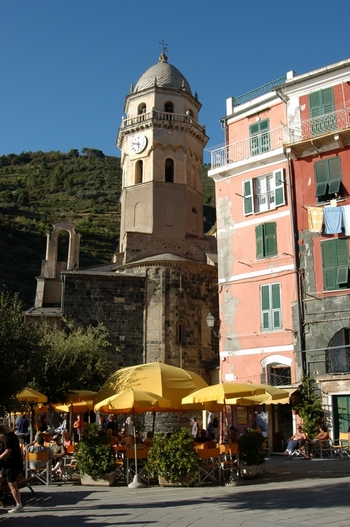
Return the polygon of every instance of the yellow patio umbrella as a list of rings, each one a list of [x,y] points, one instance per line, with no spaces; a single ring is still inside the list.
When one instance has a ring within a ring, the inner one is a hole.
[[[95,405],[95,411],[102,411],[107,413],[124,414],[133,414],[133,420],[134,446],[135,468],[135,475],[132,483],[128,484],[130,488],[139,488],[145,486],[138,480],[137,469],[137,456],[136,431],[134,415],[137,413],[155,412],[166,411],[171,408],[171,402],[168,400],[158,395],[151,392],[130,388],[126,390],[105,399]]]
[[[32,441],[34,436],[34,429],[35,411],[34,409],[37,404],[47,403],[47,396],[31,388],[26,388],[16,395],[17,400],[25,404],[28,403],[30,410],[30,441]]]
[[[219,383],[198,390],[183,398],[182,401],[183,405],[197,403],[210,403],[210,402],[223,405],[227,405],[227,399],[230,399],[242,397],[247,397],[264,394],[265,390],[261,387],[255,387],[249,383],[245,384],[241,383]]]
[[[93,410],[94,406],[94,405],[93,401],[83,401],[79,402],[66,404],[55,404],[53,405],[56,411],[61,412],[67,412],[84,413],[90,410]]]
[[[264,404],[268,405],[273,404],[289,404],[289,393],[287,391],[271,385],[265,384],[247,383],[251,386],[264,389],[265,393],[258,395],[246,397],[227,399],[225,404],[231,405],[248,406],[253,405]]]
[[[69,392],[67,396],[67,400],[66,404],[69,403],[87,402],[86,403],[94,402],[95,397],[97,393],[96,391],[88,390],[78,390],[70,392]]]
[[[153,362],[124,368],[116,371],[106,382],[96,396],[95,401],[95,405],[104,400],[114,395],[131,388],[156,394],[170,401],[171,407],[166,411],[183,411],[187,409],[182,406],[182,398],[194,391],[208,386],[205,380],[199,375],[193,372],[180,368],[159,362]]]
[[[34,404],[45,403],[48,401],[47,396],[31,388],[26,388],[16,395],[17,400]]]
[[[171,408],[171,402],[168,400],[154,393],[141,390],[136,390],[131,388],[107,398],[101,401],[95,405],[95,412],[100,411],[104,413],[129,414],[166,411]]]

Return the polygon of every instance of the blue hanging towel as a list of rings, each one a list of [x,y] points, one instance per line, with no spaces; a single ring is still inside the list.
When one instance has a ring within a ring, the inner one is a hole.
[[[343,207],[324,207],[324,212],[325,234],[337,234],[342,232],[343,224]]]

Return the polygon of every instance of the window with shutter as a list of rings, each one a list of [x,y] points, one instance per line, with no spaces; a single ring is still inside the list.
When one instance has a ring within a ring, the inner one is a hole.
[[[274,284],[270,284],[264,285],[260,287],[261,307],[261,331],[273,331],[281,329],[282,325],[281,310],[281,290],[280,283],[276,283]]]
[[[255,230],[256,232],[256,258],[261,259],[267,257],[275,256],[277,253],[277,239],[276,230],[277,226],[275,222],[271,222],[258,225]]]
[[[243,204],[245,216],[274,209],[285,204],[285,190],[284,171],[282,168],[271,173],[256,178],[243,181],[243,194],[244,200]]]
[[[253,184],[251,179],[243,182],[244,210],[244,215],[248,215],[253,213]]]
[[[334,131],[336,128],[336,121],[334,112],[335,110],[333,92],[333,88],[327,88],[310,94],[309,97],[310,114],[312,122],[311,123],[312,134],[315,136],[320,135]]]
[[[346,288],[349,288],[349,255],[348,240],[345,238],[336,238],[338,239],[329,240],[322,242],[321,246],[322,256],[323,277],[324,283],[324,290],[328,291]]]
[[[250,153],[252,157],[259,154],[270,150],[270,144],[269,123],[269,119],[264,119],[266,120],[259,121],[255,123],[250,126]]]
[[[315,162],[314,165],[314,170],[316,186],[316,196],[318,197],[318,201],[326,201],[336,197],[334,196],[339,194],[342,178],[340,159],[337,155],[336,157],[331,158]]]

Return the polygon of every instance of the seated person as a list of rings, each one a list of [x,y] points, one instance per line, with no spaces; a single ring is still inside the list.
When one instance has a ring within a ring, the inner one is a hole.
[[[62,438],[60,434],[57,434],[53,436],[53,441],[54,441],[50,446],[50,448],[53,453],[54,457],[54,466],[52,467],[52,471],[53,473],[57,472],[59,479],[62,479],[62,471],[63,459],[62,459],[66,452],[64,447],[62,443]]]
[[[326,427],[323,425],[319,425],[318,429],[318,433],[313,440],[308,440],[309,444],[326,448],[329,446],[329,434],[327,431]]]
[[[106,431],[106,436],[108,437],[109,441],[109,442],[112,446],[116,445],[118,441],[118,437],[114,436],[113,434],[113,430],[110,428],[109,427]]]
[[[133,445],[133,439],[128,433],[126,429],[127,428],[122,428],[120,433],[121,437],[120,445],[125,446],[129,446]]]
[[[298,425],[296,433],[290,438],[289,438],[286,450],[283,455],[287,455],[291,456],[294,451],[294,450],[298,449],[304,444],[306,440],[306,436],[302,431],[302,427]]]
[[[230,425],[228,437],[226,439],[225,443],[237,443],[238,441],[238,434],[234,427]]]
[[[148,448],[150,447],[152,443],[153,433],[152,431],[148,431],[146,435],[146,437],[143,441],[143,444]]]
[[[34,441],[30,443],[25,447],[25,451],[31,453],[36,453],[45,451],[49,453],[49,459],[51,460],[54,458],[52,450],[48,447],[44,446],[44,436],[40,432],[36,434]],[[46,465],[46,461],[30,461],[30,468],[34,470],[37,469],[43,469]]]
[[[211,438],[207,435],[207,431],[204,429],[202,429],[199,434],[199,436],[195,438],[195,443],[202,443],[211,441]]]

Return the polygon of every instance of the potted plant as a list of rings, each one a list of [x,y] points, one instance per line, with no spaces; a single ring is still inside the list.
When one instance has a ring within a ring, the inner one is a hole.
[[[245,478],[252,478],[263,473],[265,458],[263,444],[264,446],[264,438],[260,431],[254,429],[246,428],[245,433],[238,438],[239,474]]]
[[[196,451],[194,448],[194,443],[193,438],[184,427],[174,432],[168,437],[163,434],[156,434],[152,441],[149,451],[146,465],[146,469],[151,477],[158,477],[160,485],[190,486],[199,478],[199,459]]]
[[[101,434],[96,423],[86,425],[84,429],[84,433],[80,442],[76,444],[74,451],[74,455],[77,461],[78,469],[81,475],[81,481],[83,485],[104,485],[109,486],[113,484],[116,465],[114,451],[110,444],[107,436]]]

